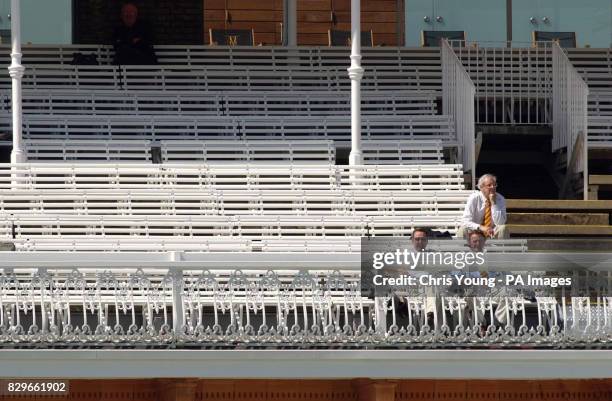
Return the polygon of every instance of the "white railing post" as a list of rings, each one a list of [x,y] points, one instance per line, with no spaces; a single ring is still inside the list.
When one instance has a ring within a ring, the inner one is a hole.
[[[21,64],[22,57],[21,50],[20,8],[20,4],[19,0],[11,0],[11,41],[12,45],[11,60],[11,64],[8,68],[9,74],[12,80],[12,127],[13,147],[11,155],[11,163],[23,163],[25,160],[25,154],[22,147],[22,90],[21,85],[25,69]]]
[[[284,23],[283,29],[285,33],[284,38],[283,45],[291,47],[297,46],[297,0],[285,0],[284,7],[285,12],[284,13],[285,18]]]
[[[567,149],[567,162],[568,174],[583,173],[584,180],[583,187],[583,198],[588,200],[588,127],[587,116],[588,86],[574,67],[562,48],[555,42],[552,47],[553,65],[553,151],[565,148]],[[583,138],[581,152],[573,156],[576,141],[581,133]],[[576,163],[569,163],[574,159]]]
[[[450,46],[447,40],[442,40],[441,45],[442,73],[442,98],[443,114],[452,116],[454,121],[457,142],[464,170],[470,170],[472,179],[472,188],[475,188],[475,176],[476,172],[475,167],[476,162],[475,157],[475,117],[474,113],[475,93],[475,87],[467,72],[453,50]]]
[[[172,277],[172,305],[173,327],[175,335],[178,336],[182,331],[183,325],[185,324],[183,306],[183,300],[182,296],[183,290],[183,269],[176,268],[171,271]],[[174,263],[182,260],[182,252],[171,252],[171,259]]]
[[[349,157],[349,165],[358,165],[362,164],[361,142],[361,81],[365,70],[361,66],[361,35],[360,12],[360,0],[351,0],[351,65],[348,69],[348,74],[351,81],[351,151]]]

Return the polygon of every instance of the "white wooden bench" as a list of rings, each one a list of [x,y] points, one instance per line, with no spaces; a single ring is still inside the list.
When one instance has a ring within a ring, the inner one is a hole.
[[[362,165],[358,166],[310,165],[255,165],[206,165],[200,164],[164,165],[102,164],[34,163],[30,164],[0,164],[0,190],[17,189],[37,190],[64,189],[79,190],[83,189],[125,190],[148,189],[188,191],[201,190],[254,190],[278,189],[285,190],[350,190],[391,191],[425,190],[452,191],[465,189],[462,165]]]
[[[364,164],[440,164],[444,163],[443,150],[442,141],[417,140],[411,141],[375,141],[370,140],[362,142],[362,152]]]
[[[190,140],[192,141],[160,141],[161,163],[194,163],[221,164],[249,163],[272,164],[280,163],[299,164],[335,164],[335,147],[333,141],[317,140],[243,141],[239,140],[223,141],[225,140],[207,141]],[[124,162],[146,163],[152,161],[152,142],[147,140],[25,140],[25,146],[28,162],[57,162],[57,161],[98,163],[104,161],[125,163]],[[441,142],[421,140],[413,141],[367,141],[362,141],[362,150],[365,164],[442,164],[444,161]]]
[[[444,191],[367,191],[347,189],[320,191],[262,190],[236,190],[166,191],[159,189],[144,190],[33,190],[29,191],[15,190],[0,194],[0,212],[9,215],[20,215],[33,213],[125,216],[148,215],[170,216],[174,215],[211,216],[236,215],[255,216],[260,215],[317,216],[321,215],[340,216],[445,216],[457,217],[461,215],[466,201],[471,192],[466,190]]]
[[[334,115],[350,113],[350,92],[308,91],[290,91],[282,94],[277,91],[238,92],[222,92],[208,91],[204,94],[197,94],[193,92],[157,91],[110,91],[97,90],[93,91],[47,90],[25,90],[23,94],[23,110],[25,114],[46,114],[63,115],[67,114],[106,115],[112,114],[127,115],[177,115],[211,115],[215,116],[228,115],[278,115],[282,116],[301,115]],[[435,93],[428,92],[398,91],[387,93],[364,91],[362,95],[362,114],[424,115],[437,113]],[[5,112],[10,112],[10,91],[1,94],[0,103]]]
[[[211,236],[223,236],[246,237],[261,236],[265,237],[298,236],[363,236],[367,234],[367,218],[326,216],[317,217],[271,216],[135,216],[93,216],[63,215],[59,216],[41,215],[29,215],[10,218],[16,238],[21,239],[36,237],[61,237],[65,238],[76,237],[101,236],[109,238],[124,237]]]
[[[312,67],[329,66],[346,68],[349,63],[350,48],[346,47],[308,46],[291,47],[279,46],[265,46],[257,47],[247,46],[163,45],[156,45],[155,50],[159,65],[218,66],[247,66],[268,65],[276,67],[291,66]],[[113,46],[108,45],[84,45],[80,44],[58,45],[27,45],[22,46],[23,54],[23,63],[27,65],[57,64],[72,65],[74,54],[95,55],[100,66],[111,64],[114,58]],[[432,48],[379,47],[377,48],[362,48],[363,65],[385,65],[389,66],[404,65],[440,65],[440,57],[438,49]],[[9,45],[0,45],[0,51],[8,60],[11,49]]]
[[[612,51],[608,48],[577,48],[567,50],[568,56],[576,69],[582,76],[588,85],[591,92],[598,90],[608,90],[612,89]]]
[[[326,238],[310,237],[303,238],[291,237],[274,238],[258,237],[185,237],[129,238],[79,237],[78,239],[64,238],[40,238],[34,237],[27,239],[18,239],[12,240],[18,252],[42,252],[47,251],[70,252],[169,252],[173,251],[190,252],[306,252],[342,252],[357,253],[361,251],[361,237],[330,237]],[[507,253],[528,252],[526,239],[510,239],[508,240],[487,240],[486,247],[486,253]],[[429,240],[428,247],[429,251],[444,252],[469,252],[464,240]],[[407,244],[410,238],[406,238]]]
[[[376,216],[361,217],[357,216],[257,216],[137,216],[118,216],[38,215],[33,214],[26,216],[12,216],[9,221],[16,239],[63,237],[67,239],[72,238],[100,236],[111,238],[121,237],[210,236],[256,237],[315,236],[319,237],[336,236],[399,236],[408,235],[416,227],[428,227],[455,233],[460,223],[460,218],[437,216],[407,216],[401,219]]]
[[[588,99],[588,112],[589,116],[612,116],[612,89],[609,91],[590,91]]]
[[[306,164],[310,163],[319,164],[335,164],[335,147],[332,141],[319,140],[289,141],[239,141],[235,140],[231,141],[217,140],[219,141],[161,141],[161,154],[163,163],[185,163],[189,162],[214,164],[239,162],[268,164],[281,163]]]
[[[588,120],[588,130],[589,148],[612,148],[612,116],[589,115]]]
[[[179,66],[121,66],[122,88],[129,90],[202,90],[209,91],[232,90],[249,91],[272,90],[280,91],[295,90],[350,90],[350,81],[345,68],[323,67],[319,68],[305,67],[206,67]],[[361,82],[362,88],[372,90],[420,90],[439,91],[441,84],[440,75],[421,72],[418,67],[406,66],[382,67],[377,66],[368,68]]]
[[[55,162],[59,161],[82,162],[100,163],[105,161],[126,163],[130,162],[139,163],[151,162],[151,142],[146,140],[118,140],[106,141],[84,140],[59,140],[51,139],[49,140],[29,140],[25,141],[25,149],[27,156],[28,162]]]
[[[194,67],[182,65],[170,66],[80,66],[58,65],[32,65],[27,69],[21,85],[27,89],[45,90],[54,89],[102,90],[123,90],[226,91],[231,90],[246,91],[329,90],[350,91],[350,80],[346,71],[346,65],[342,68],[326,67],[317,68],[307,67],[231,67]],[[362,82],[362,88],[372,90],[419,90],[440,92],[441,85],[440,68],[435,71],[422,71],[418,66],[388,67],[373,66],[367,69]],[[0,79],[0,88],[10,89],[11,85],[10,78]]]
[[[113,139],[174,140],[199,139],[204,140],[234,139],[253,140],[265,139],[270,140],[286,139],[297,140],[323,139],[343,143],[350,143],[351,125],[349,116],[278,116],[258,117],[254,116],[216,117],[202,117],[189,115],[177,116],[100,116],[94,117],[78,115],[32,115],[24,120],[23,133],[25,139]],[[441,115],[404,116],[367,115],[362,117],[362,139],[367,140],[412,140],[431,139],[444,141],[446,146],[456,146],[457,141],[452,117]],[[10,127],[11,121],[9,116],[5,115],[0,121],[0,127]]]
[[[52,89],[91,90],[99,89],[104,90],[116,90],[122,87],[119,67],[115,66],[78,66],[60,65],[56,66],[52,65],[27,65],[24,76],[22,80],[22,88],[27,89],[45,90]],[[0,79],[0,88],[11,89],[11,79]]]

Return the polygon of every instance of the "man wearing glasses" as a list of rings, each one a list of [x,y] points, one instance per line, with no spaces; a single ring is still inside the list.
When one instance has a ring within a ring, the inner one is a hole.
[[[496,192],[497,184],[497,180],[495,176],[491,174],[484,174],[478,181],[478,185],[479,191],[474,193],[468,198],[463,215],[463,222],[457,234],[458,238],[466,238],[467,232],[478,230],[484,233],[485,237],[498,239],[509,238],[509,234],[506,225],[507,218],[505,198],[500,194]]]

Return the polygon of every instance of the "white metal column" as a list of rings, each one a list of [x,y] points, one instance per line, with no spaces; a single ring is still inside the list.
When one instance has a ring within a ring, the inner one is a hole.
[[[22,55],[21,50],[20,13],[20,0],[11,0],[11,39],[12,43],[11,64],[8,68],[12,81],[12,123],[13,149],[11,155],[11,163],[20,163],[25,162],[25,154],[22,148],[22,91],[21,84],[25,69],[21,64]]]
[[[349,76],[351,80],[351,151],[349,157],[349,165],[362,165],[361,140],[361,82],[364,72],[361,66],[361,34],[360,11],[360,0],[351,0],[351,65],[348,69]]]
[[[284,15],[285,19],[284,24],[284,28],[285,36],[283,44],[287,46],[297,46],[297,0],[285,0],[284,7]]]

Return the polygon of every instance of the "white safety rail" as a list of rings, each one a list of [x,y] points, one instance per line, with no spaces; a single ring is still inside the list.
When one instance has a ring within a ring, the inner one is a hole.
[[[417,141],[377,141],[367,140],[362,142],[362,156],[365,164],[392,164],[396,165],[407,164],[444,164],[443,146],[441,141],[416,140]]]
[[[233,163],[251,163],[269,164],[278,163],[301,164],[335,164],[335,147],[333,141],[311,140],[300,141],[294,140],[268,141],[264,140],[256,141],[223,140],[211,141],[161,141],[161,163],[205,163],[210,164]]]
[[[23,134],[25,139],[113,139],[136,139],[156,141],[197,139],[204,140],[231,140],[235,139],[252,140],[314,140],[331,140],[342,143],[350,143],[351,124],[349,119],[343,116],[219,116],[215,117],[190,115],[175,116],[167,115],[104,116],[64,115],[31,115],[24,121]],[[450,115],[364,115],[362,119],[362,134],[364,140],[440,140],[450,147],[457,145],[454,121]],[[11,122],[8,117],[0,118],[0,127],[9,129]]]
[[[548,125],[552,123],[552,60],[550,42],[538,42],[536,46],[531,43],[509,42],[478,42],[450,41],[451,45],[476,87],[476,121],[480,124],[521,124]]]
[[[60,161],[100,163],[104,161],[118,163],[116,162],[126,163],[130,162],[139,163],[151,162],[151,142],[146,140],[120,140],[106,141],[84,140],[61,140],[53,139],[49,140],[25,140],[25,149],[28,162],[56,162]]]
[[[361,249],[361,237],[355,237],[275,237],[271,238],[253,237],[188,237],[133,238],[106,238],[102,237],[56,238],[43,238],[15,239],[11,240],[18,252],[166,252],[246,252],[311,253],[315,252],[338,253],[359,253]],[[528,252],[526,239],[511,239],[509,240],[487,240],[486,247],[486,253]],[[429,251],[446,252],[469,251],[465,240],[430,240],[427,247]]]
[[[567,156],[568,170],[577,173],[583,172],[584,176],[584,196],[587,200],[588,192],[587,188],[588,166],[588,119],[587,106],[589,90],[587,85],[570,61],[562,48],[557,43],[553,43],[553,143],[553,150],[567,149]],[[574,156],[574,150],[576,145],[580,147]],[[574,166],[570,165],[572,160],[575,160]],[[580,138],[581,143],[577,143]]]
[[[448,216],[455,218],[461,216],[466,200],[472,191],[387,191],[333,190],[321,191],[261,190],[191,191],[164,191],[159,189],[147,190],[88,190],[32,190],[28,191],[14,190],[0,194],[0,213],[7,215],[27,215],[35,213],[54,214],[105,215],[130,216],[142,215],[151,216],[176,216],[180,215],[205,216],[243,215],[248,216],[266,215],[313,216],[325,215],[334,216]]]
[[[205,190],[264,190],[268,189],[285,190],[341,190],[398,191],[421,190],[452,191],[465,190],[462,165],[403,165],[393,166],[371,165],[360,166],[310,165],[271,166],[186,164],[182,165],[87,164],[68,164],[34,163],[30,164],[0,164],[0,189],[4,190],[97,189],[149,189],[185,191]]]
[[[474,116],[475,86],[468,74],[455,53],[447,41],[442,41],[441,53],[443,72],[443,91],[442,98],[443,114],[452,116],[454,120],[456,135],[460,157],[466,171],[470,171],[472,178],[472,187],[475,188],[476,163],[475,156],[475,120]]]
[[[420,293],[390,297],[369,297],[361,291],[359,271],[351,268],[358,258],[338,269],[322,263],[326,255],[296,255],[283,261],[266,254],[215,255],[241,265],[247,257],[252,260],[251,266],[238,270],[225,261],[223,268],[211,258],[190,258],[191,262],[181,263],[181,254],[174,255],[176,261],[136,254],[129,258],[109,258],[99,254],[104,269],[81,266],[77,258],[56,259],[54,267],[39,269],[40,261],[24,258],[28,254],[19,254],[3,260],[0,287],[1,343],[7,346],[33,344],[43,347],[57,344],[105,347],[112,345],[229,345],[245,344],[276,347],[291,344],[304,347],[321,345],[419,347],[554,347],[601,347],[612,339],[612,299],[598,295],[593,303],[588,296],[537,295],[531,300],[516,292],[470,296],[428,296]],[[529,263],[535,255],[509,254],[496,259],[507,262],[510,257],[535,274],[543,269]],[[429,322],[426,316],[428,308],[447,311]],[[591,274],[591,279],[606,279],[606,273]],[[575,277],[585,278],[589,275],[584,270],[573,273]],[[506,318],[505,324],[498,320],[503,314]]]
[[[350,110],[350,93],[322,91],[291,91],[283,94],[278,91],[236,92],[222,92],[208,91],[204,94],[197,94],[192,91],[185,92],[163,91],[110,91],[96,90],[90,91],[68,90],[26,90],[23,94],[23,110],[25,114],[43,114],[64,115],[68,114],[99,115],[158,115],[162,114],[177,115],[211,115],[215,116],[228,115],[236,116],[241,115],[333,115],[348,114]],[[398,91],[387,93],[365,91],[362,95],[362,114],[437,115],[436,94],[432,92]],[[10,112],[10,92],[1,93],[0,104],[6,112]]]

